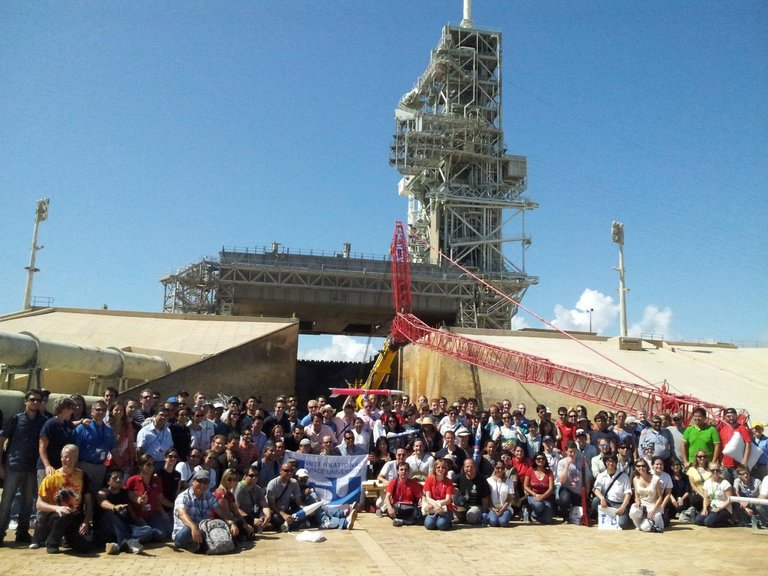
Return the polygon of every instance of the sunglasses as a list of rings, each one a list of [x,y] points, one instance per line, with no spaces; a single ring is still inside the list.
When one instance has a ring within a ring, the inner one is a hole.
[[[256,478],[259,476],[256,474],[250,473],[246,475],[249,477],[252,478]]]

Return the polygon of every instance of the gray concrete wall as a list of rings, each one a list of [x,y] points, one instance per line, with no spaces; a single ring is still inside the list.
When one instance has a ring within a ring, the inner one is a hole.
[[[203,391],[209,399],[215,397],[220,393],[239,396],[243,401],[248,395],[261,394],[266,407],[270,407],[277,394],[293,394],[295,389],[296,365],[299,327],[297,323],[270,334],[184,367],[172,373],[122,393],[120,398],[137,398],[141,389],[148,388],[160,391],[162,399],[175,395],[178,390],[185,389],[192,395],[197,391]]]

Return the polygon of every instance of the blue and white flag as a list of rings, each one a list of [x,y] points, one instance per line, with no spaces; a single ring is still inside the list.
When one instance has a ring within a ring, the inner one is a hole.
[[[309,454],[287,451],[286,458],[298,461],[298,468],[305,468],[309,474],[309,483],[315,490],[320,498],[328,505],[352,504],[362,501],[363,494],[362,484],[366,477],[368,455],[350,456],[333,456]]]

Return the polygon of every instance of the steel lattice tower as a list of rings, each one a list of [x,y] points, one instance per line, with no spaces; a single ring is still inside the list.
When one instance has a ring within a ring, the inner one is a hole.
[[[531,242],[525,231],[525,212],[539,206],[523,196],[527,183],[527,162],[525,157],[506,155],[502,126],[501,33],[475,29],[466,14],[461,26],[444,26],[439,44],[432,52],[429,64],[414,88],[403,96],[395,112],[396,131],[390,153],[390,162],[404,176],[399,183],[399,193],[409,197],[408,223],[412,231],[428,241],[432,248],[413,240],[410,246],[413,262],[440,264],[436,249],[478,273],[506,294],[518,301],[530,285],[537,283],[538,279],[525,273],[524,254]],[[468,327],[508,329],[517,307],[479,286],[473,299],[462,301],[458,325]],[[514,263],[504,249],[513,244],[520,246],[520,261]],[[504,231],[513,219],[520,225],[520,233],[510,236]]]

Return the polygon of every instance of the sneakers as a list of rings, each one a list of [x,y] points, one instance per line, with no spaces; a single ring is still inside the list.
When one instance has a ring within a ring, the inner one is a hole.
[[[105,546],[105,550],[107,555],[118,555],[120,552],[120,547],[118,543],[114,542],[108,542]]]
[[[45,551],[49,554],[57,554],[61,553],[59,546],[47,546]]]
[[[402,527],[404,524],[403,520],[397,518],[392,521],[392,525],[395,527]]]
[[[144,550],[144,548],[138,540],[134,539],[130,539],[125,542],[125,545],[129,551],[133,554],[141,554]]]
[[[36,542],[31,542],[33,543],[29,544],[28,548],[33,550],[36,549],[40,548],[40,544]]]
[[[289,532],[289,528],[288,524],[284,522],[284,523],[281,524],[280,528],[281,532],[285,533]]]
[[[356,521],[358,513],[358,511],[356,508],[352,508],[349,517],[348,516],[346,528],[348,530],[352,530]]]

